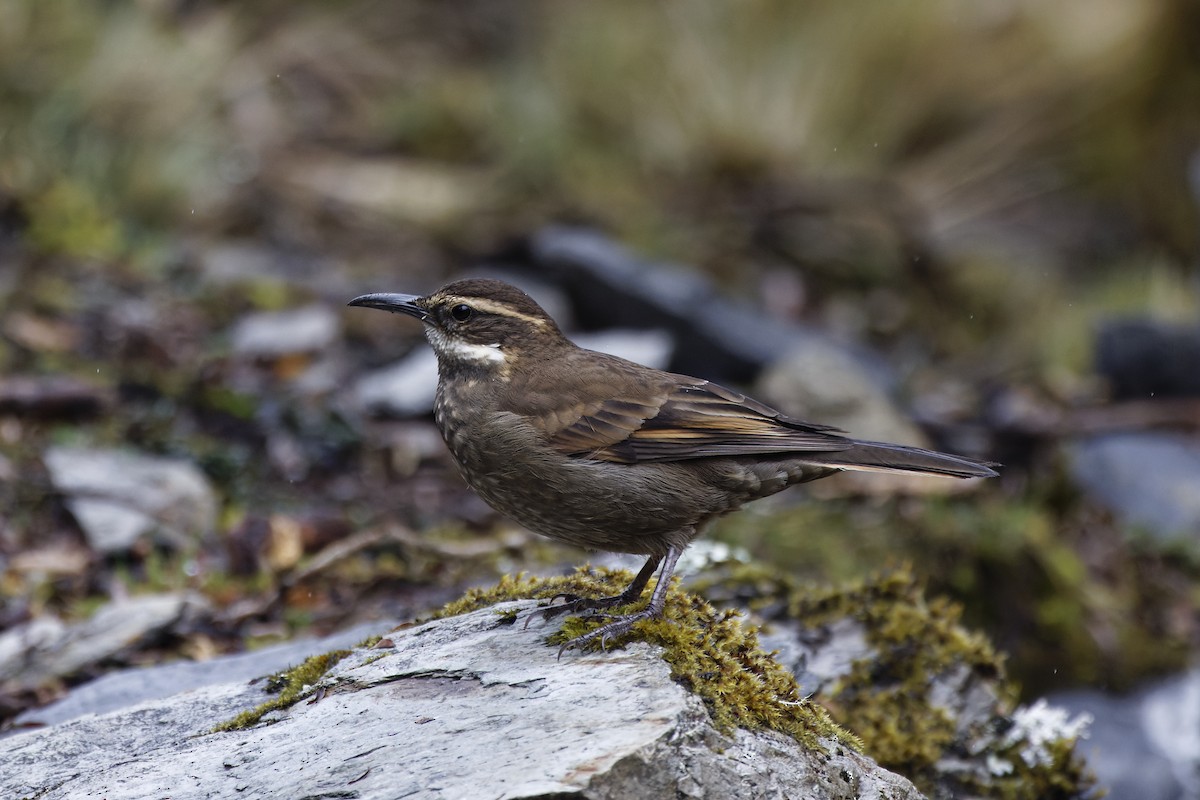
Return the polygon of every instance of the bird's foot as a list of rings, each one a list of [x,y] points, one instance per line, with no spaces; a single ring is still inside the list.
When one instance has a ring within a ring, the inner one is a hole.
[[[588,633],[569,640],[560,647],[558,655],[560,659],[565,650],[580,649],[591,644],[598,642],[601,650],[606,651],[609,642],[624,635],[630,631],[636,623],[662,616],[662,609],[647,608],[640,611],[624,615],[604,615],[612,621]]]
[[[531,613],[526,619],[523,627],[527,629],[530,621],[536,616],[540,616],[544,621],[548,621],[564,614],[571,613],[575,614],[584,613],[590,615],[597,611],[616,607],[634,602],[637,598],[628,598],[623,594],[614,596],[597,598],[589,598],[567,593],[561,593],[550,598],[550,606]],[[553,604],[560,599],[565,602],[557,605]]]

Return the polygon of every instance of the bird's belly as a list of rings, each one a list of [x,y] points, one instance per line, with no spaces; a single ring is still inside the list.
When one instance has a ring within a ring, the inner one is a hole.
[[[533,439],[529,428],[464,419],[449,420],[446,408],[438,416],[443,436],[467,483],[493,508],[536,533],[579,546],[630,553],[662,555],[671,544],[686,545],[703,522],[740,504],[733,498],[669,464],[624,465],[568,457]]]
[[[625,464],[570,457],[548,447],[542,435],[511,413],[482,413],[466,397],[456,396],[451,403],[440,397],[436,417],[441,432],[467,483],[492,507],[534,532],[578,546],[622,552],[662,555],[671,544],[686,545],[704,523],[751,500],[780,491],[798,478],[788,467],[726,459],[700,459],[680,462]]]
[[[561,464],[543,464],[534,459],[514,458],[490,469],[471,468],[460,460],[459,467],[470,486],[494,508],[534,532],[574,545],[629,553],[662,554],[671,542],[682,538],[681,545],[692,538],[700,524],[715,514],[732,508],[721,498],[664,487],[659,468],[616,465],[570,459]]]

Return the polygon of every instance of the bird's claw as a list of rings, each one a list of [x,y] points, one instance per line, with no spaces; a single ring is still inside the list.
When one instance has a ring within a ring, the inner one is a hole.
[[[526,616],[523,628],[527,630],[530,623],[535,617],[541,617],[543,621],[548,621],[567,612],[588,610],[586,606],[582,605],[584,599],[574,595],[561,594],[550,597],[550,606],[532,611]],[[567,601],[559,605],[552,605],[560,597]]]
[[[613,620],[586,634],[574,638],[564,643],[560,648],[557,657],[561,659],[562,654],[568,650],[579,649],[598,640],[600,650],[606,653],[609,642],[623,636],[631,630],[635,624],[641,621],[653,618],[656,614],[647,609],[635,613],[624,615],[598,615],[611,620]]]
[[[534,611],[526,617],[523,629],[527,629],[529,624],[535,616],[540,616],[545,622],[567,613],[586,614],[590,617],[595,616],[597,611],[625,604],[627,600],[622,596],[595,598],[588,598],[566,593],[551,596],[551,605],[560,598],[566,601],[558,605],[554,605]]]

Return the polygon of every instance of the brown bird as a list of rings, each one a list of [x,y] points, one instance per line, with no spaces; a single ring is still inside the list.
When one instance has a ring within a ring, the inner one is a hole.
[[[648,556],[645,565],[621,595],[601,598],[568,597],[566,603],[546,609],[545,615],[613,608],[636,602],[659,565],[663,569],[645,609],[620,616],[563,648],[598,640],[602,647],[636,623],[662,614],[668,583],[680,554],[710,520],[788,487],[843,471],[906,472],[967,478],[996,476],[992,463],[905,446],[853,440],[834,428],[794,419],[744,395],[702,379],[661,371],[574,345],[528,294],[499,280],[472,279],[454,282],[427,296],[379,293],[357,297],[348,304],[410,315],[422,321],[440,366],[434,418],[467,483],[497,510],[539,534],[577,546]]]

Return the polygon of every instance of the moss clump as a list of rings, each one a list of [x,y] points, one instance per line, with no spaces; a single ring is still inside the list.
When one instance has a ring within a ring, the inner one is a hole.
[[[1012,711],[1017,699],[1017,687],[1006,679],[1003,659],[982,635],[967,631],[960,625],[961,607],[945,598],[925,599],[923,587],[906,568],[847,588],[796,593],[787,613],[807,625],[817,625],[840,618],[853,618],[865,626],[874,657],[858,662],[828,699],[836,718],[863,738],[867,752],[883,766],[906,775],[920,788],[932,794],[935,786],[952,784],[957,792],[978,793],[1007,800],[1039,800],[1088,797],[1094,784],[1074,750],[1074,740],[1058,740],[1045,750],[1045,757],[1032,763],[1016,754],[1020,747],[995,734],[1008,722],[1001,710]],[[937,686],[940,682],[967,693],[971,684],[985,684],[996,698],[992,715],[968,728],[937,702]],[[989,767],[948,775],[938,765],[946,758],[971,760]],[[1001,773],[988,764],[990,757],[1012,767]]]
[[[276,696],[254,708],[250,709],[215,727],[212,732],[221,732],[243,730],[256,724],[269,712],[290,707],[314,693],[317,681],[352,651],[338,650],[331,652],[310,657],[296,667],[273,674],[266,679],[266,690]]]
[[[1185,550],[1150,546],[1080,499],[1077,490],[1062,471],[1045,474],[1021,497],[978,495],[894,500],[868,505],[847,497],[792,507],[755,507],[717,522],[715,536],[745,548],[763,562],[812,581],[849,582],[898,561],[912,561],[932,592],[962,601],[970,626],[986,631],[991,641],[1006,654],[1006,669],[1029,697],[1083,684],[1125,690],[1155,675],[1173,674],[1186,666],[1198,626],[1182,621],[1195,618],[1200,599],[1190,589],[1200,576],[1200,562]]]
[[[736,611],[719,611],[703,599],[671,585],[662,618],[638,623],[628,637],[616,641],[641,640],[664,647],[663,659],[670,665],[672,677],[704,700],[716,727],[727,734],[737,727],[749,730],[773,730],[789,736],[810,747],[821,749],[820,739],[831,738],[859,750],[862,746],[858,739],[834,723],[824,708],[804,698],[792,674],[759,647],[756,631],[743,626]],[[634,577],[628,571],[581,568],[571,575],[553,578],[504,577],[495,587],[473,590],[434,614],[439,618],[473,611],[503,601],[569,594],[598,597],[618,594]],[[604,620],[569,616],[548,642],[556,646],[598,627]]]
[[[867,639],[874,649],[873,658],[857,662],[829,699],[841,721],[862,737],[870,754],[884,765],[915,779],[924,774],[951,748],[958,736],[956,720],[931,700],[935,684],[966,668],[974,677],[993,682],[1003,674],[1003,661],[981,635],[970,633],[958,625],[959,609],[941,597],[926,601],[922,588],[905,570],[847,587],[794,592],[790,600],[787,615],[813,627],[849,617],[864,625]],[[1008,696],[1002,699],[1013,701],[1012,688],[996,682]]]
[[[857,662],[822,699],[838,722],[862,738],[865,753],[885,767],[906,776],[928,795],[972,794],[1016,800],[1027,798],[1081,798],[1091,796],[1093,781],[1074,752],[1074,738],[1062,738],[1041,749],[1033,764],[1019,753],[1030,744],[1022,737],[1006,735],[1015,728],[1009,716],[1016,705],[1017,688],[1006,678],[1003,659],[983,636],[962,628],[960,606],[943,598],[926,599],[923,585],[905,568],[841,587],[811,587],[777,571],[758,565],[733,564],[697,583],[707,595],[727,601],[746,602],[771,620],[791,620],[813,629],[847,618],[860,623],[873,655]],[[979,686],[993,697],[991,712],[971,723],[960,713],[944,706],[946,695],[964,694]],[[969,765],[949,775],[943,762]]]

